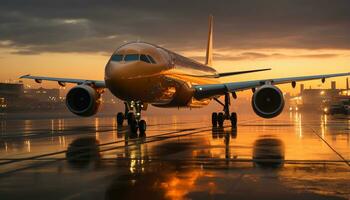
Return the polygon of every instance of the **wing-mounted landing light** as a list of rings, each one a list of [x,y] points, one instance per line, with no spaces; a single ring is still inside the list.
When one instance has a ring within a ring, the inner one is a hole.
[[[144,103],[141,105],[141,109],[146,111],[148,107],[148,104]]]
[[[197,100],[209,98],[216,96],[224,95],[224,94],[228,92],[227,88],[225,85],[221,84],[211,84],[213,85],[208,85],[194,86],[194,96]]]

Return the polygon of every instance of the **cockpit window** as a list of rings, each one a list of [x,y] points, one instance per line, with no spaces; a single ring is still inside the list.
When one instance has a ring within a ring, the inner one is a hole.
[[[137,54],[128,54],[130,55],[125,55],[125,56],[124,60],[127,61],[138,61],[139,59],[139,55]]]
[[[142,54],[140,57],[140,60],[147,63],[151,63],[151,62],[147,56]]]
[[[147,56],[151,62],[151,63],[155,64],[156,62],[155,61],[151,56],[147,55]]]
[[[124,56],[120,54],[116,54],[112,56],[111,59],[113,61],[119,62],[124,60],[125,61],[138,61],[140,60],[144,62],[149,63],[155,64],[156,63],[154,59],[151,56],[142,54],[141,55],[137,54],[129,54]]]
[[[118,62],[123,60],[123,55],[117,54],[116,54],[112,56],[111,60],[113,61],[117,61]]]

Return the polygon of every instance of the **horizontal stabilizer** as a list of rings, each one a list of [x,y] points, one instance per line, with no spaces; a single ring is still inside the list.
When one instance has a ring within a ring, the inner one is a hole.
[[[241,74],[250,73],[258,72],[263,71],[271,70],[271,68],[266,68],[264,69],[251,70],[243,71],[229,72],[223,73],[219,73],[219,75],[218,73],[219,77],[223,77],[228,76]]]

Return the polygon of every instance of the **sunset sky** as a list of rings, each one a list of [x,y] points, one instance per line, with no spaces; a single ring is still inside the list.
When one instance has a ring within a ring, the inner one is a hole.
[[[268,0],[186,1],[124,1],[62,0],[58,1],[36,0],[0,0],[0,81],[15,80],[21,75],[26,74],[75,78],[98,79],[103,80],[104,67],[111,53],[120,45],[126,42],[138,40],[154,43],[199,61],[204,61],[209,14],[214,14],[214,68],[221,72],[271,67],[272,71],[232,77],[223,79],[223,81],[230,81],[343,72],[350,72],[350,0],[289,0]],[[338,86],[345,87],[345,78],[337,78]],[[307,82],[315,88],[321,81]],[[290,91],[291,86],[284,86],[285,90]]]

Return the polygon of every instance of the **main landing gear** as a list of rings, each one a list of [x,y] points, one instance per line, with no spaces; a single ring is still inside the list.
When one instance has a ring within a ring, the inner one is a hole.
[[[124,113],[120,112],[117,115],[117,125],[122,127],[124,120],[127,120],[127,122],[129,126],[132,133],[137,133],[138,129],[140,133],[140,134],[144,134],[146,131],[147,125],[145,120],[141,120],[141,111],[142,109],[146,109],[146,105],[138,101],[138,102],[131,101],[130,103],[128,102],[124,102],[125,106],[125,111]],[[130,112],[130,110],[134,110],[134,112]]]
[[[230,104],[230,97],[228,93],[226,93],[225,96],[225,103],[223,103],[219,100],[216,98],[213,99],[223,106],[223,112],[218,112],[220,113],[213,112],[212,115],[212,123],[213,127],[218,127],[216,126],[223,127],[224,121],[226,120],[230,120],[232,128],[237,126],[237,115],[234,111],[230,114],[229,108]]]

